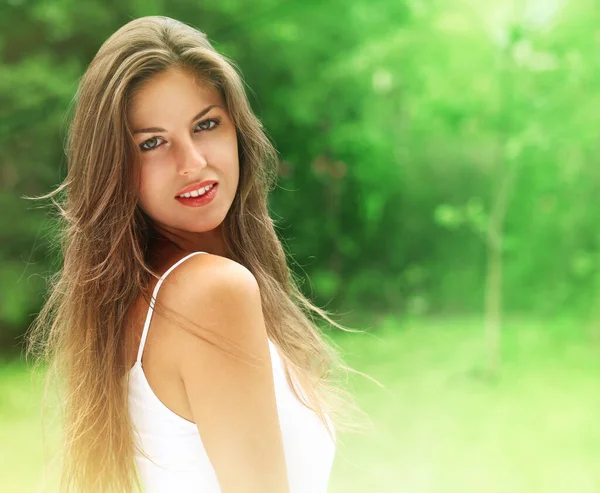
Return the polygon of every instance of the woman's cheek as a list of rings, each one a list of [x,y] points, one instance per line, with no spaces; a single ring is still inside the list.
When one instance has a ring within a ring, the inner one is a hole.
[[[160,190],[160,184],[151,179],[142,176],[139,193],[139,199],[141,207],[150,215],[154,215],[161,210],[160,209],[159,198],[161,197]]]

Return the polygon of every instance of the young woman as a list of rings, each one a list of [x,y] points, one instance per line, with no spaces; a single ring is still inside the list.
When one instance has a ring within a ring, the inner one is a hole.
[[[29,335],[28,352],[42,355],[64,392],[64,444],[61,491],[108,492],[188,493],[317,493],[326,491],[336,445],[336,429],[350,429],[356,420],[343,421],[349,410],[361,412],[335,375],[350,371],[310,318],[311,311],[347,331],[306,299],[297,288],[267,209],[267,194],[273,185],[278,156],[248,104],[242,81],[232,62],[214,50],[203,32],[164,16],[137,18],[118,30],[103,44],[80,81],[68,143],[68,173],[64,183],[47,197],[64,194],[63,200],[53,200],[61,212],[63,266],[56,275],[49,297]]]

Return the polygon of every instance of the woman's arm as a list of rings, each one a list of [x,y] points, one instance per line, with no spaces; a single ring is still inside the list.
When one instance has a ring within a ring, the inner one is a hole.
[[[238,353],[237,359],[185,330],[180,347],[180,374],[184,384],[192,413],[209,457],[218,477],[223,493],[289,493],[283,444],[276,403],[269,347],[258,284],[250,271],[236,262],[215,255],[201,255],[182,265],[168,297],[164,298],[178,312],[202,326],[219,333],[230,339],[257,359],[251,366],[242,359],[248,359],[236,349],[226,344],[227,349]],[[207,335],[213,340],[220,342],[213,336]],[[191,327],[197,334],[199,329]]]

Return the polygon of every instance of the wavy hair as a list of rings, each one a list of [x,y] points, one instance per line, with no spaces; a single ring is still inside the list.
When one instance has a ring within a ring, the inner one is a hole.
[[[278,161],[277,153],[250,107],[236,64],[213,48],[205,34],[191,26],[164,16],[148,16],[129,21],[105,41],[81,78],[73,102],[74,111],[67,138],[67,177],[53,192],[35,199],[50,198],[57,211],[58,232],[56,244],[62,258],[57,272],[50,279],[49,296],[27,334],[27,352],[46,364],[46,388],[56,380],[64,394],[59,401],[63,405],[60,492],[129,492],[141,489],[134,462],[134,436],[127,408],[128,364],[125,352],[127,315],[138,293],[150,302],[149,283],[158,276],[149,263],[149,246],[153,230],[151,222],[138,205],[136,192],[139,181],[137,149],[126,114],[133,95],[152,77],[170,68],[182,68],[219,91],[236,127],[240,168],[239,188],[224,222],[223,234],[229,257],[249,269],[258,281],[267,332],[282,354],[287,380],[296,396],[324,421],[327,413],[337,430],[362,430],[369,419],[358,407],[351,392],[344,388],[349,371],[373,379],[349,367],[316,323],[315,315],[340,329],[351,332],[363,332],[346,328],[331,319],[328,312],[312,304],[300,291],[268,212],[267,197],[275,184]],[[306,402],[289,373],[291,368],[306,395]]]

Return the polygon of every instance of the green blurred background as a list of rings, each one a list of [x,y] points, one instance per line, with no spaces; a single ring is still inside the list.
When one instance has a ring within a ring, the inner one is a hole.
[[[82,74],[105,38],[136,16],[163,14],[205,30],[217,50],[233,58],[242,70],[252,104],[282,156],[279,185],[269,205],[294,269],[305,281],[301,288],[321,306],[340,314],[336,319],[365,334],[329,332],[352,366],[382,382],[384,389],[361,376],[350,379],[358,401],[375,425],[373,433],[341,437],[329,487],[332,493],[600,492],[600,428],[595,411],[600,408],[600,290],[600,209],[594,206],[600,193],[598,118],[600,111],[600,9],[594,0],[355,0],[255,1],[111,0],[4,0],[0,5],[0,435],[0,483],[2,492],[57,491],[54,469],[43,470],[58,433],[51,425],[46,443],[41,436],[41,380],[28,369],[22,355],[22,336],[42,303],[48,277],[58,265],[47,207],[21,197],[48,193],[65,175],[66,112]]]

